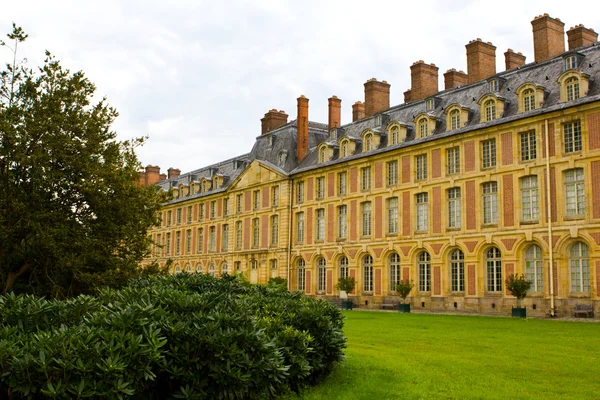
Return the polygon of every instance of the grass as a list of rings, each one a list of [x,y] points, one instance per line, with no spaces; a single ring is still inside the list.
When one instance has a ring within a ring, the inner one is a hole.
[[[600,399],[600,323],[595,323],[490,317],[346,311],[345,332],[348,338],[345,363],[334,370],[333,374],[319,385],[291,399],[534,399]]]

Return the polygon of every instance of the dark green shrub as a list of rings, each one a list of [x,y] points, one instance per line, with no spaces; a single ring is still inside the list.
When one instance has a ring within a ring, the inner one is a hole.
[[[402,303],[404,304],[406,300],[407,297],[415,286],[413,282],[408,280],[402,280],[398,283],[394,285],[393,284],[393,288],[403,300]]]
[[[119,398],[156,399],[181,398],[202,398],[247,399],[273,397],[318,381],[342,358],[345,340],[341,313],[331,303],[308,298],[275,286],[250,285],[230,276],[217,279],[207,275],[179,275],[138,280],[120,290],[107,289],[100,291],[96,297],[83,296],[63,301],[48,301],[28,295],[0,297],[0,399],[34,399],[43,397],[108,399]]]
[[[525,275],[521,274],[511,274],[505,281],[507,289],[511,294],[517,298],[517,307],[520,307],[521,301],[525,298],[533,283],[527,279]]]

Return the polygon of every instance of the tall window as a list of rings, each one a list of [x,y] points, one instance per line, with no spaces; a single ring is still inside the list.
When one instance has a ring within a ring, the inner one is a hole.
[[[181,231],[177,231],[176,233],[175,248],[175,255],[179,255],[181,250]]]
[[[365,167],[361,168],[361,181],[362,179],[361,186],[363,191],[370,190],[371,186],[371,168],[369,167]]]
[[[580,96],[580,87],[579,78],[575,77],[570,78],[565,81],[566,87],[567,101],[577,100]]]
[[[428,120],[425,118],[423,118],[419,120],[419,125],[418,123],[419,129],[419,136],[420,138],[424,138],[428,136]]]
[[[224,198],[223,201],[223,214],[226,218],[229,214],[229,198]]]
[[[192,215],[193,217],[192,210],[192,206],[188,206],[187,209],[187,214],[186,216],[187,224],[190,224],[192,221]]]
[[[464,257],[464,253],[459,249],[457,249],[452,252],[450,257],[451,281],[451,290],[454,292],[465,292],[465,276]]]
[[[347,173],[345,172],[341,172],[337,174],[338,178],[338,195],[342,196],[347,194]]]
[[[326,261],[322,256],[318,261],[318,281],[317,290],[320,292],[325,292],[326,288]]]
[[[216,215],[216,201],[211,201],[210,204],[210,220],[215,219]]]
[[[172,224],[172,210],[168,210],[170,211],[167,211],[167,226],[171,226]]]
[[[278,260],[276,259],[271,259],[270,262],[270,267],[272,271],[276,271],[278,268]]]
[[[419,193],[416,195],[417,213],[417,231],[426,231],[428,228],[428,193]]]
[[[390,186],[398,184],[398,160],[394,160],[387,163],[387,182],[388,186]]]
[[[347,156],[348,154],[348,143],[347,141],[343,141],[340,145],[340,157],[343,158]]]
[[[389,258],[390,283],[390,290],[394,290],[394,285],[401,283],[401,273],[400,256],[396,253],[392,253]]]
[[[458,147],[449,148],[446,153],[447,159],[447,171],[448,175],[456,174],[460,173],[460,147],[456,146]]]
[[[575,168],[564,171],[566,205],[566,215],[571,216],[580,216],[585,214],[585,198],[584,175],[583,168]]]
[[[367,255],[363,257],[363,291],[368,292],[373,292],[373,259],[371,255]]]
[[[224,224],[222,227],[222,241],[221,239],[222,245],[222,251],[226,252],[228,250],[229,234],[228,224]]]
[[[528,89],[523,92],[522,96],[523,100],[523,109],[525,112],[528,111],[533,110],[536,108],[535,103],[535,93],[533,89]]]
[[[235,261],[234,264],[234,270],[237,272],[241,271],[241,262],[239,261]]]
[[[452,130],[459,129],[460,127],[460,110],[456,109],[454,109],[450,114],[451,128]]]
[[[487,289],[487,291],[492,292],[502,292],[502,268],[501,253],[499,249],[495,247],[492,247],[486,251]]]
[[[278,236],[279,226],[278,215],[275,215],[271,216],[271,245],[273,246],[278,244]]]
[[[362,236],[370,236],[372,231],[371,216],[371,202],[365,202],[361,204],[362,210]]]
[[[498,224],[498,215],[497,182],[487,182],[483,184],[483,202],[484,220],[484,224]]]
[[[304,183],[303,181],[299,181],[296,185],[296,200],[297,204],[299,204],[303,203],[304,199]]]
[[[297,261],[297,270],[298,276],[297,274],[298,282],[298,291],[305,291],[306,274],[305,267],[305,262],[302,258]]]
[[[271,190],[272,204],[273,207],[278,207],[279,205],[279,186],[273,186]]]
[[[209,251],[214,252],[216,247],[216,227],[212,226],[210,227],[209,228]]]
[[[454,187],[447,190],[448,202],[448,228],[457,228],[461,227],[461,191],[459,187]]]
[[[366,152],[372,150],[372,135],[370,134],[366,134],[364,140],[364,147],[363,151]]]
[[[539,209],[538,186],[538,182],[537,175],[530,175],[520,179],[521,185],[521,197],[522,219],[525,221],[537,221],[539,218]]]
[[[222,262],[224,263],[221,266],[221,275],[229,274],[228,273],[228,264],[226,262]]]
[[[424,251],[419,254],[418,259],[419,283],[419,291],[424,292],[431,292],[431,267],[430,256],[428,252]]]
[[[491,100],[488,100],[484,103],[485,121],[491,121],[496,119],[496,104],[495,100],[489,99]]]
[[[192,244],[192,230],[190,229],[189,228],[186,232],[186,254],[191,254]]]
[[[297,243],[303,243],[304,241],[304,212],[298,212],[296,215],[296,222],[297,220],[296,229],[296,233]]]
[[[242,212],[242,203],[243,195],[241,194],[236,194],[236,213],[238,213],[238,214]]]
[[[237,221],[236,224],[236,249],[241,249],[242,247],[242,231],[243,233],[242,223],[241,221]]]
[[[177,225],[181,225],[182,221],[182,208],[178,208],[176,211],[176,221]]]
[[[204,235],[203,228],[198,228],[197,233],[197,253],[200,254],[203,252]]]
[[[576,69],[577,67],[577,57],[574,55],[566,58],[565,59],[565,68],[566,70],[571,69]]]
[[[531,291],[534,292],[543,292],[543,275],[542,252],[541,248],[535,244],[528,247],[525,253],[525,273],[528,280],[532,282]]]
[[[590,276],[589,253],[589,248],[584,242],[576,242],[571,247],[569,253],[569,262],[571,277],[571,292],[582,292],[586,293],[590,292]]]
[[[339,277],[343,277],[345,278],[349,277],[348,260],[346,256],[342,256],[339,261],[340,273]]]
[[[400,135],[399,128],[396,126],[395,126],[391,128],[390,133],[390,144],[393,145],[400,143]]]
[[[319,151],[319,155],[318,162],[321,163],[325,162],[326,147],[322,147]]]
[[[482,168],[488,168],[496,166],[496,139],[489,139],[491,140],[486,140],[482,142]]]
[[[259,190],[255,190],[254,192],[253,190],[253,208],[254,210],[258,210],[260,207],[260,192]]]
[[[154,250],[154,256],[156,257],[160,257],[161,255],[161,248],[162,244],[161,240],[162,240],[161,234],[157,234],[156,243],[155,241]]]
[[[322,208],[316,210],[316,240],[323,241],[325,238],[325,210]]]
[[[316,180],[316,199],[320,200],[324,198],[325,190],[325,178],[323,177],[317,177]]]
[[[166,234],[166,249],[165,249],[167,257],[171,255],[171,233],[169,232],[167,233]]]
[[[427,166],[427,156],[426,154],[422,154],[415,157],[416,169],[416,179],[418,180],[422,180],[427,179],[428,175]]]
[[[527,161],[536,159],[537,155],[536,140],[536,131],[529,131],[531,132],[520,133],[521,145],[521,161]]]
[[[203,265],[200,263],[199,262],[196,266],[196,273],[202,273],[203,271]]]
[[[579,120],[563,124],[564,140],[564,147],[565,153],[580,151],[582,150],[582,138],[581,125]]]
[[[338,207],[338,238],[343,239],[347,238],[347,207],[346,205],[342,205]]]
[[[398,197],[392,197],[387,200],[388,212],[387,214],[388,218],[388,234],[394,234],[398,233],[399,226],[398,217]]]
[[[253,219],[252,220],[252,227],[253,235],[252,246],[253,248],[257,248],[259,247],[260,233],[260,222],[259,218],[255,218]]]

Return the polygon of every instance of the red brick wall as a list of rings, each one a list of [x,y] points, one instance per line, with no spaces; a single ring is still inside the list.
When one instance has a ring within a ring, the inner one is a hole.
[[[261,247],[263,248],[267,248],[269,243],[269,216],[267,215],[262,215],[261,218]]]
[[[383,197],[379,196],[375,198],[375,207],[374,230],[375,238],[381,238],[382,236],[383,219],[382,216],[383,209],[382,208],[382,198]]]
[[[305,226],[305,234],[306,244],[312,244],[313,240],[313,209],[314,208],[310,207],[306,209]]]
[[[221,224],[217,224],[215,230],[216,228],[215,234],[216,238],[215,243],[215,249],[217,252],[221,251],[221,239],[222,233],[221,228]],[[182,239],[182,245],[183,243],[184,239],[183,241]]]
[[[217,207],[216,214],[217,212],[217,217],[221,218],[223,215],[223,207],[222,203],[223,201],[220,197],[217,201]]]
[[[553,269],[553,277],[554,283],[553,287],[554,295],[556,296],[560,295],[558,293],[558,280],[559,282],[558,275],[557,262],[554,262]]]
[[[596,261],[596,274],[597,288],[597,292],[595,293],[600,293],[600,261]]]
[[[336,182],[334,173],[328,173],[327,180],[327,196],[332,198],[335,194],[335,184]]]
[[[402,270],[402,280],[405,281],[410,279],[409,269],[408,267],[404,267]]]
[[[600,218],[600,161],[592,161],[591,164],[592,199],[591,203],[593,208],[592,214],[593,218]]]
[[[353,193],[357,192],[358,179],[357,175],[358,175],[357,169],[358,168],[354,167],[350,169],[350,192]]]
[[[252,207],[252,202],[251,193],[250,191],[246,191],[245,193],[244,191],[244,207],[245,211],[250,211]],[[209,202],[207,202],[206,213],[205,215],[208,217],[210,215]]]
[[[262,190],[262,196],[261,203],[261,207],[270,207],[270,187],[263,187]]]
[[[309,177],[307,180],[307,191],[305,192],[306,200],[308,201],[312,201],[314,197],[314,177]]]
[[[410,181],[410,156],[403,156],[402,159],[402,183],[409,183]]]
[[[381,295],[382,291],[381,284],[381,278],[382,272],[380,268],[376,268],[374,272],[374,283],[375,295]]]
[[[465,172],[475,171],[475,145],[474,141],[468,141],[463,144],[464,148],[464,164]]]
[[[195,204],[193,207],[193,221],[198,221],[198,204]]]
[[[433,285],[434,291],[433,295],[441,295],[441,275],[440,268],[441,267],[437,266],[433,268],[434,272],[433,276],[434,280]]]
[[[183,207],[182,214],[182,222],[184,225],[187,221],[187,207]]]
[[[440,149],[435,149],[431,151],[432,161],[432,178],[439,178],[441,175],[441,153]]]
[[[510,275],[514,274],[514,263],[505,263],[505,276],[503,276],[503,278],[504,280],[508,278]],[[503,281],[503,286],[505,287],[505,291],[507,295],[510,295],[510,293],[506,287],[505,283]]]
[[[328,294],[332,294],[333,292],[333,275],[332,270],[328,269],[326,272],[326,293]]]
[[[310,270],[306,270],[305,272],[306,276],[305,283],[305,293],[309,294],[312,293],[312,289],[311,272]]]
[[[588,127],[589,149],[591,150],[600,148],[600,113],[595,113],[588,116]]]
[[[503,206],[504,226],[514,226],[514,199],[513,182],[513,178],[512,174],[508,174],[503,176],[503,194],[502,192]]]
[[[555,140],[554,123],[549,123],[548,126],[549,140],[548,144],[550,156],[555,156]],[[545,131],[545,125],[542,125],[542,138],[541,142],[542,148],[542,157],[545,158],[546,156],[546,146],[545,142],[546,138]]]
[[[332,243],[335,239],[335,226],[336,228],[335,218],[336,218],[334,205],[333,204],[329,204],[327,210],[326,224],[327,234],[327,241]]]
[[[349,276],[355,279],[356,281],[356,270],[353,268],[349,270]],[[354,294],[356,293],[356,289],[355,289],[349,294]],[[357,285],[355,286],[358,286],[358,282]]]
[[[357,201],[353,199],[350,203],[350,209],[349,207],[350,217],[350,226],[348,227],[350,232],[350,240],[357,240],[357,232],[358,228],[356,212],[357,212]]]
[[[402,228],[403,232],[402,232],[404,236],[410,236],[411,222],[410,198],[410,192],[402,192]]]
[[[555,223],[557,220],[557,206],[556,201],[557,197],[556,192],[556,187],[555,168],[551,166],[550,171],[550,186],[551,208],[551,220]],[[545,183],[543,196],[545,196],[547,192],[546,189],[547,185],[546,174],[546,169],[544,169],[544,183]],[[547,206],[545,201],[544,203],[539,205],[543,207],[543,212],[547,219]]]
[[[442,229],[441,216],[442,211],[441,200],[441,189],[438,185],[432,189],[432,195],[433,199],[432,210],[433,233],[441,233]]]
[[[510,133],[505,133],[501,134],[502,158],[502,165],[513,165],[513,148],[512,133],[508,132]]]
[[[375,165],[375,174],[374,187],[377,188],[381,188],[383,185],[383,173],[382,162],[376,162]]]
[[[250,227],[251,222],[250,218],[246,218],[244,219],[243,236],[243,241],[244,249],[250,249],[251,235],[251,225]],[[205,232],[205,238],[208,238],[209,235],[208,232]]]
[[[197,252],[197,230],[198,229],[194,228],[192,230],[192,243],[191,250],[192,254],[196,254]]]
[[[465,194],[466,202],[466,229],[476,229],[476,209],[475,186],[475,181],[467,181],[465,184],[465,188],[466,196]]]
[[[475,269],[475,265],[469,263],[468,268],[468,283],[467,281],[468,287],[468,295],[475,295],[476,293],[476,286]]]
[[[207,221],[210,217],[210,201],[207,201],[205,205],[205,212],[204,217]],[[248,192],[248,199],[250,199],[249,194]]]

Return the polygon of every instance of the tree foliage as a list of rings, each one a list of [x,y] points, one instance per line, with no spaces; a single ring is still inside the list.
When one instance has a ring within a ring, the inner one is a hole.
[[[12,290],[31,292],[52,297],[62,297],[91,291],[99,285],[116,286],[139,274],[139,263],[149,249],[148,229],[157,223],[157,213],[163,200],[154,187],[141,187],[136,183],[140,166],[134,149],[145,140],[118,141],[111,125],[118,114],[104,99],[94,102],[95,87],[81,71],[73,73],[62,67],[57,59],[48,52],[42,66],[34,70],[26,68],[26,61],[18,61],[17,48],[28,38],[22,29],[13,24],[13,31],[8,36],[9,42],[2,42],[0,50],[13,52],[12,61],[0,73],[0,275],[4,292]]]

